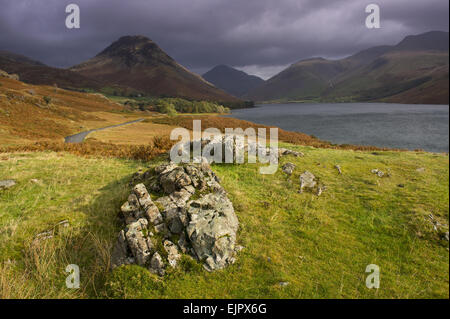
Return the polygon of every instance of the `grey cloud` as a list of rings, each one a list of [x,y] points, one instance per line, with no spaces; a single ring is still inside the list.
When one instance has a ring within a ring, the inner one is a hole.
[[[341,57],[374,45],[396,43],[405,36],[433,30],[448,30],[448,0],[380,0],[374,1],[381,6],[382,28],[377,30],[366,29],[364,23],[366,16],[364,7],[373,1],[350,0],[156,0],[149,1],[139,0],[74,0],[65,2],[58,0],[38,0],[30,1],[0,0],[0,48],[24,54],[50,65],[65,67],[76,64],[93,56],[120,36],[132,34],[142,34],[152,39],[174,58],[186,66],[199,72],[218,64],[227,64],[267,76],[269,71],[311,56]],[[78,4],[81,10],[81,30],[69,30],[65,28],[65,6],[71,2]]]

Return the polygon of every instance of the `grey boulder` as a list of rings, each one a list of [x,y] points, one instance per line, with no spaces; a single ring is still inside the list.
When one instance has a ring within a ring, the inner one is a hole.
[[[232,204],[224,192],[217,192],[215,193],[210,193],[197,200],[189,202],[187,206],[187,211],[190,221],[187,230],[187,235],[198,258],[205,262],[204,266],[209,271],[221,269],[234,262],[236,235],[239,226],[237,217],[235,214]]]

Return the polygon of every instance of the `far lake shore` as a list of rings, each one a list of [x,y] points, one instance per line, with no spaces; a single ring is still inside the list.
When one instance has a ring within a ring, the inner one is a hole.
[[[276,126],[289,131],[296,131],[312,135],[324,140],[339,144],[373,145],[378,147],[399,148],[412,150],[421,149],[430,152],[449,152],[449,109],[447,105],[400,104],[382,103],[288,103],[284,104],[258,104],[252,109],[233,109],[230,117],[249,121],[260,124]]]

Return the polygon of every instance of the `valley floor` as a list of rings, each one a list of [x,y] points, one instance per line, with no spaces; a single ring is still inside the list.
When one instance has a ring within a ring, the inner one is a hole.
[[[0,176],[17,180],[17,186],[0,192],[0,297],[5,298],[390,298],[449,298],[449,262],[448,241],[442,240],[440,231],[435,231],[429,215],[442,224],[449,225],[449,163],[447,155],[410,152],[334,150],[282,144],[286,147],[305,153],[304,157],[282,157],[280,165],[288,161],[298,166],[290,179],[280,169],[275,175],[260,175],[256,164],[230,165],[212,165],[234,205],[240,224],[238,243],[245,247],[235,264],[222,271],[207,273],[196,263],[183,265],[179,270],[171,272],[163,281],[156,280],[143,268],[136,266],[121,267],[112,272],[108,271],[110,251],[121,226],[118,217],[121,204],[126,200],[130,190],[129,183],[134,172],[155,165],[164,159],[160,156],[148,162],[94,157],[80,157],[64,152],[20,152],[0,154]],[[298,194],[299,175],[306,170],[312,172],[327,186],[321,197],[308,193]],[[81,289],[67,289],[65,268],[68,264],[78,264],[81,271]],[[380,266],[381,280],[380,289],[368,289],[365,284],[366,268],[370,263]],[[36,235],[50,230],[52,238],[36,240]],[[377,168],[390,175],[381,178],[370,172]],[[339,175],[335,167],[340,164],[343,174]]]

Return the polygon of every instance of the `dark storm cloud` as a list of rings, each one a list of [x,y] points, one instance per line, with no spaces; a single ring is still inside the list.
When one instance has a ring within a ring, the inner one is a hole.
[[[434,30],[448,30],[448,0],[380,0],[376,1],[348,0],[152,0],[73,0],[69,1],[53,0],[0,0],[0,48],[24,54],[54,66],[70,66],[93,56],[120,36],[140,33],[151,38],[173,57],[181,63],[197,72],[202,72],[217,64],[229,64],[267,77],[286,65],[311,56],[340,57],[354,53],[358,50],[380,44],[394,44],[407,35]],[[72,2],[78,4],[81,10],[81,29],[69,30],[65,28],[65,6]],[[364,23],[366,17],[365,6],[370,3],[378,3],[381,9],[381,30],[367,29]]]

